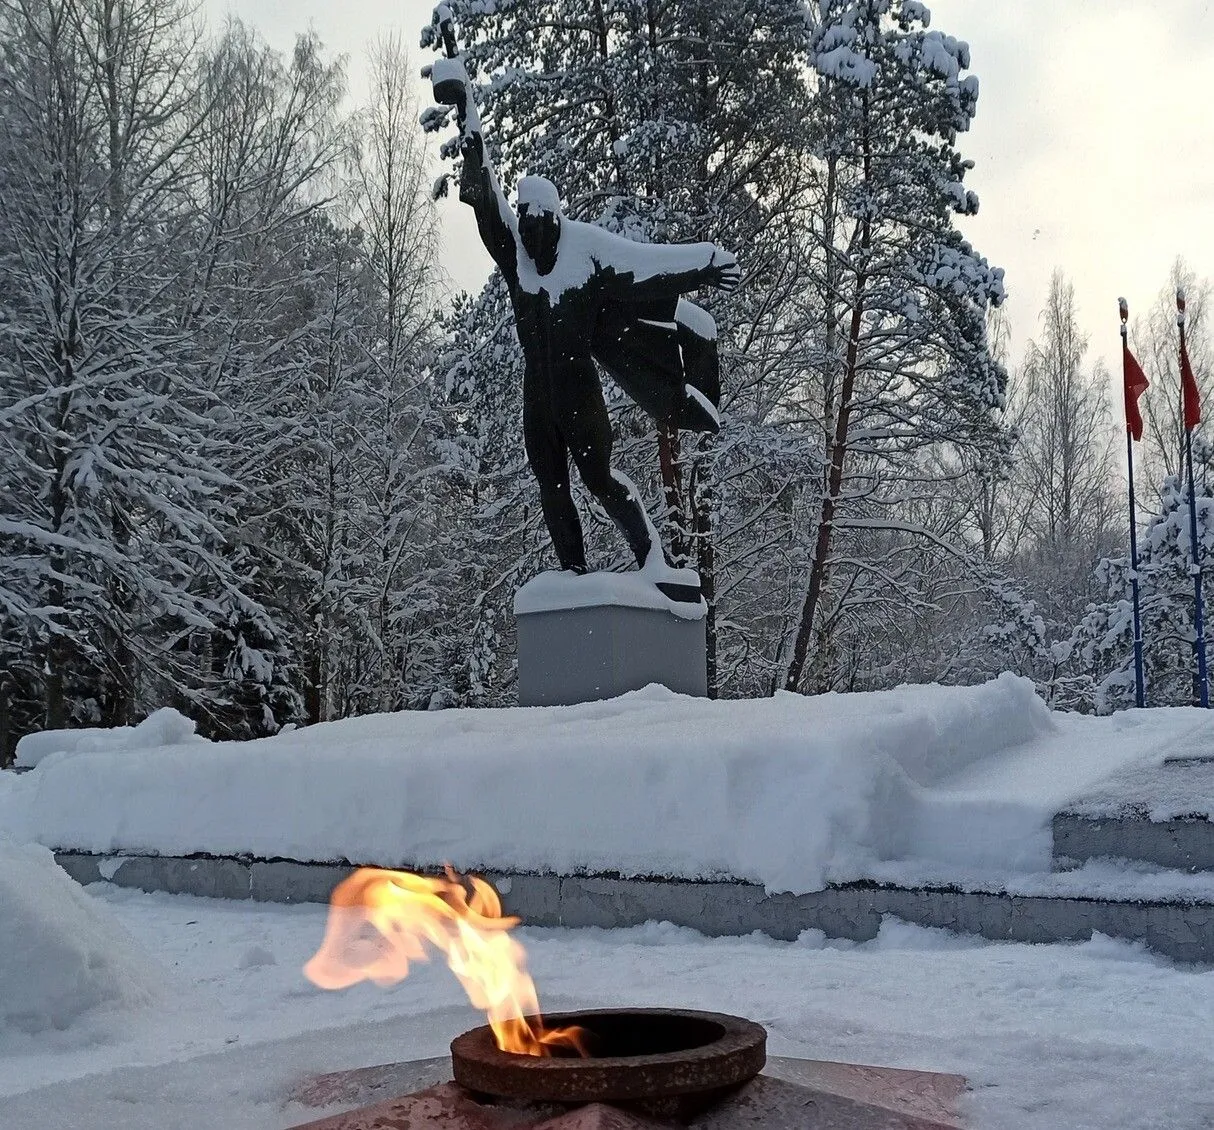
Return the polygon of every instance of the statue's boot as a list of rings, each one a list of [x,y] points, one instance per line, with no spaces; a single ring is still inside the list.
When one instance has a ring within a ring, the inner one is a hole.
[[[637,559],[639,569],[646,572],[651,554],[660,553],[662,560],[673,577],[692,571],[678,569],[660,544],[655,545],[650,532],[650,526],[644,511],[639,502],[631,497],[635,518],[630,518],[627,525],[623,522],[617,522],[628,541]],[[703,595],[698,579],[693,583],[686,583],[680,579],[662,579],[658,571],[653,584],[671,601],[686,603],[698,603]]]

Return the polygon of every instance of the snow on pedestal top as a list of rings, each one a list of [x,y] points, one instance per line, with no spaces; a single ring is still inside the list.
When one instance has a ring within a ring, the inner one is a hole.
[[[657,588],[655,582],[660,580],[699,586],[700,578],[693,572],[685,570],[666,570],[659,573],[648,569],[625,572],[595,572],[581,575],[571,572],[550,571],[539,574],[521,587],[516,594],[514,608],[516,615],[602,606],[615,606],[666,611],[685,619],[703,619],[707,610],[704,601],[693,603],[672,601]]]

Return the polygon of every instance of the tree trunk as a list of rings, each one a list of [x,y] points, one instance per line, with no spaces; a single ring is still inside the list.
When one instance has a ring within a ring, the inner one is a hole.
[[[711,700],[719,697],[718,643],[717,634],[715,567],[715,548],[712,525],[712,513],[714,497],[710,470],[706,458],[710,441],[705,437],[699,442],[697,455],[702,456],[692,467],[689,483],[689,494],[697,567],[701,580],[701,589],[707,606],[706,621],[706,659],[707,693]]]
[[[0,678],[0,770],[7,768],[10,763],[11,757],[12,733],[10,699],[10,684],[6,678]]]
[[[45,704],[45,728],[49,730],[62,729],[66,727],[66,715],[64,685],[65,649],[62,637],[56,634],[48,639],[46,653]]]
[[[683,501],[681,457],[679,432],[676,424],[669,421],[660,424],[658,434],[659,460],[663,488],[664,510],[660,531],[664,541],[669,546],[670,558],[675,567],[682,568],[686,566],[690,557],[689,537]]]
[[[307,649],[303,662],[303,694],[305,717],[305,724],[313,725],[322,721],[322,705],[323,701],[322,670],[323,630],[315,624],[306,644]]]
[[[814,555],[791,660],[785,682],[785,690],[796,691],[800,684],[821,596],[828,574],[834,518],[842,487],[852,406],[858,366],[860,334],[862,330],[867,278],[867,258],[872,242],[871,221],[866,218],[861,221],[859,256],[842,383],[839,392],[834,432],[829,448],[829,471],[820,514]],[[835,167],[833,163],[828,173],[827,226],[824,232],[829,271],[833,274],[836,253],[834,246]],[[868,184],[871,179],[871,142],[868,129],[869,103],[866,95],[862,100],[862,119],[863,183]],[[828,327],[833,325],[833,317],[828,306]],[[832,304],[836,295],[829,293],[826,300]]]
[[[833,439],[827,487],[823,497],[813,561],[793,653],[785,684],[785,690],[796,691],[799,687],[818,606],[827,575],[837,501],[841,493],[859,351],[859,338],[862,325],[865,281],[862,274],[857,281],[857,296],[853,306],[845,366]]]

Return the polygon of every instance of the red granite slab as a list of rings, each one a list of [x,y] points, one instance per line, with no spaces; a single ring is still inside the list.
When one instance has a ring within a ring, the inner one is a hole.
[[[666,1125],[601,1104],[591,1104],[569,1111],[559,1107],[537,1104],[521,1107],[481,1104],[455,1083],[445,1083],[416,1093],[305,1124],[296,1130],[667,1130]]]
[[[886,1107],[905,1116],[917,1117],[928,1123],[961,1129],[963,1125],[956,1114],[962,1095],[967,1091],[967,1081],[963,1076],[945,1073],[889,1068],[838,1062],[776,1057],[769,1057],[765,1074],[826,1094],[830,1094],[873,1106]]]
[[[689,1123],[698,1130],[728,1130],[763,1127],[767,1130],[964,1130],[955,1110],[966,1083],[961,1076],[840,1063],[773,1058],[767,1072]],[[453,1083],[441,1083],[302,1125],[295,1130],[667,1130],[674,1125],[610,1106],[594,1103],[571,1110],[554,1105],[512,1105],[482,1102]],[[442,1061],[435,1060],[337,1072],[306,1081],[290,1096],[293,1101],[316,1107],[358,1102],[419,1082],[442,1070]]]

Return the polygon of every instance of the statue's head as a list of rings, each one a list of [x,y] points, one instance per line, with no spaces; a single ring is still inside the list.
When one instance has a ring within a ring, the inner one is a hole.
[[[526,176],[519,181],[517,196],[518,226],[520,240],[524,250],[535,264],[539,274],[544,275],[554,268],[561,229],[561,212],[559,195],[553,183],[544,177]]]

